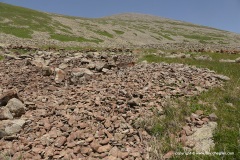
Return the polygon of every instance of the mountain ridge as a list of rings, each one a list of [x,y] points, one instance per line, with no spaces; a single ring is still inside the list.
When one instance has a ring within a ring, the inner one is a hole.
[[[69,47],[82,47],[86,46],[101,47],[123,47],[155,45],[172,44],[178,43],[179,44],[204,45],[222,47],[222,48],[231,46],[233,48],[237,48],[240,41],[240,34],[230,32],[217,29],[211,27],[203,26],[177,20],[173,20],[153,15],[137,13],[123,13],[97,18],[89,18],[68,16],[52,13],[47,13],[21,7],[0,3],[0,25],[0,43],[16,44],[20,45],[25,44],[36,46],[42,46],[51,45]]]

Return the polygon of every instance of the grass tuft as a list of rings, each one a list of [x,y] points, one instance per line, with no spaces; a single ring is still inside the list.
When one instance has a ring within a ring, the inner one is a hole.
[[[106,31],[102,31],[98,30],[99,31],[92,31],[100,35],[105,36],[111,38],[115,37],[114,36]]]
[[[98,43],[103,42],[103,40],[95,38],[96,39],[87,39],[83,37],[76,37],[68,35],[57,34],[53,34],[52,33],[51,38],[54,39],[64,42],[72,41],[81,42],[89,42]]]
[[[116,34],[120,35],[124,34],[124,32],[119,30],[113,30]]]
[[[71,28],[62,24],[59,22],[52,20],[51,16],[45,13],[25,8],[21,7],[14,6],[2,3],[0,3],[0,14],[7,22],[0,21],[0,28],[1,32],[8,34],[14,35],[14,36],[22,38],[32,38],[31,34],[32,35],[33,31],[37,31],[46,32],[53,34],[55,31],[54,27],[59,28],[60,26],[62,31],[63,30],[66,32],[70,32]]]
[[[4,59],[4,57],[0,55],[0,61]]]

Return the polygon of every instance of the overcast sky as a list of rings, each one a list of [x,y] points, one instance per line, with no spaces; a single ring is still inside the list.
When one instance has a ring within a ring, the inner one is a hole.
[[[230,31],[240,33],[240,0],[0,0],[0,2],[17,5],[42,11],[82,17],[95,18],[107,16],[114,14],[130,12],[148,14],[159,16],[176,20],[180,20],[193,23]]]

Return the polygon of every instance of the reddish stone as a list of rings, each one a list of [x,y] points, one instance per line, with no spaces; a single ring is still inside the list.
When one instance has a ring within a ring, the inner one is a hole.
[[[90,145],[93,150],[93,151],[97,151],[100,146],[101,148],[101,146],[98,142],[94,141],[90,144]]]
[[[83,154],[88,154],[93,151],[92,150],[92,149],[88,147],[81,147],[80,152]]]
[[[194,113],[199,116],[203,115],[204,112],[202,110],[198,110]]]
[[[59,137],[56,139],[55,145],[56,147],[60,147],[65,144],[65,143],[67,140],[67,138],[63,136]]]
[[[103,145],[108,144],[110,140],[109,138],[106,138],[102,140],[99,142],[102,146]]]
[[[173,157],[174,155],[174,151],[170,151],[164,155],[163,158],[164,159],[169,159]]]
[[[202,120],[204,123],[208,123],[209,121],[209,119],[207,118],[202,118]]]
[[[82,122],[78,123],[78,126],[82,129],[86,128],[87,126],[88,128],[88,124],[87,123],[83,123]]]
[[[99,153],[107,152],[111,150],[112,146],[108,144],[109,145],[105,145],[98,148],[97,151]]]

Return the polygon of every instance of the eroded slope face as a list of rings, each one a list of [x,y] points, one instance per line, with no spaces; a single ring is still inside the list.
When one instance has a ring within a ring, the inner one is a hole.
[[[73,159],[80,158],[87,159],[91,157],[93,159],[111,159],[116,158],[125,159],[142,158],[147,159],[149,155],[148,142],[152,139],[148,132],[141,128],[134,127],[135,122],[140,118],[142,119],[151,117],[154,113],[164,114],[164,105],[170,98],[196,95],[203,91],[213,87],[220,86],[222,77],[207,69],[201,69],[180,64],[168,64],[164,63],[156,64],[134,64],[135,59],[130,53],[117,55],[115,54],[92,52],[86,53],[61,53],[55,52],[37,51],[37,53],[12,58],[9,57],[0,62],[1,77],[0,75],[0,94],[13,89],[18,91],[18,96],[26,106],[24,114],[19,118],[25,122],[21,124],[22,129],[10,136],[6,135],[0,142],[0,147],[4,154],[16,157],[21,156],[25,159],[32,159],[33,156],[37,159],[44,159],[48,158],[55,159]],[[6,132],[5,128],[0,128],[1,132]]]

